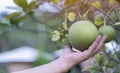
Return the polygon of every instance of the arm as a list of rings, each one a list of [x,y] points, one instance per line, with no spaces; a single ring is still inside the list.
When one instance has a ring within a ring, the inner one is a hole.
[[[91,46],[86,50],[82,52],[78,51],[80,52],[74,52],[70,49],[72,48],[70,45],[65,48],[62,55],[60,56],[62,57],[60,57],[56,60],[47,64],[33,68],[30,69],[17,72],[12,72],[15,73],[65,73],[70,69],[77,64],[82,62],[86,60],[100,51],[100,49],[107,37],[106,36],[100,37],[102,36],[98,36]]]

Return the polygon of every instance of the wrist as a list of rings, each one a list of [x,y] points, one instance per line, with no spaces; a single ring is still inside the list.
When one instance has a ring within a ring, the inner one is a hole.
[[[48,64],[51,64],[49,65],[51,69],[54,69],[54,73],[66,73],[69,69],[68,65],[67,64],[64,60],[65,59],[59,58],[54,61]]]

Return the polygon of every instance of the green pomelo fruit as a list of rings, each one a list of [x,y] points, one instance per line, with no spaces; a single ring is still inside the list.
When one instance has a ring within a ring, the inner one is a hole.
[[[71,45],[75,48],[81,51],[82,51],[88,48],[96,38],[98,34],[98,31],[94,24],[89,21],[85,20],[80,20],[82,21],[78,21],[71,25],[71,26],[68,33],[68,38]]]
[[[99,29],[99,34],[102,35],[107,35],[107,39],[106,39],[105,43],[110,42],[112,39],[113,41],[113,37],[114,38],[116,33],[113,27],[105,25],[103,27],[102,25]]]

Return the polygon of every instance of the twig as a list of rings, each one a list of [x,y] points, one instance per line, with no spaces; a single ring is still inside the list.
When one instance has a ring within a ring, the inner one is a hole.
[[[114,43],[111,43],[113,47],[113,49],[115,53],[118,58],[118,59],[120,63],[120,57],[118,53],[117,53],[113,44]]]
[[[104,52],[106,56],[107,56],[109,60],[116,61],[114,62],[118,63],[120,62],[110,56],[110,54],[109,54],[105,52]]]

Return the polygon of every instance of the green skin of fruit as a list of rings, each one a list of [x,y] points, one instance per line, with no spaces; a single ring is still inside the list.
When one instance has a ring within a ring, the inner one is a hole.
[[[82,51],[88,48],[96,38],[98,34],[98,31],[94,24],[89,21],[85,20],[80,20],[82,21],[78,21],[73,24],[72,25],[69,30],[68,34],[68,38],[71,45],[75,48],[81,51]]]
[[[99,29],[99,34],[102,35],[107,35],[107,39],[106,39],[105,43],[110,42],[112,39],[113,41],[113,37],[114,38],[116,33],[113,27],[105,25],[103,27],[102,25]]]

